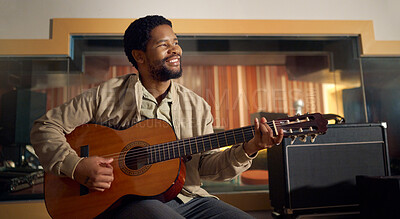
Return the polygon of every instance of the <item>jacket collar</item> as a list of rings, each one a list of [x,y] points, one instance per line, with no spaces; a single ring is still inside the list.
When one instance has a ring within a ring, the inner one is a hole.
[[[170,98],[172,99],[170,107],[171,113],[171,117],[173,128],[177,137],[179,138],[180,134],[180,116],[181,116],[180,112],[179,95],[178,97],[177,87],[174,81],[172,79],[171,83],[170,92]],[[142,103],[143,93],[143,88],[144,88],[140,80],[138,75],[134,75],[136,76],[132,78],[134,84],[134,88],[136,96],[136,121],[140,121],[141,119],[140,111]]]

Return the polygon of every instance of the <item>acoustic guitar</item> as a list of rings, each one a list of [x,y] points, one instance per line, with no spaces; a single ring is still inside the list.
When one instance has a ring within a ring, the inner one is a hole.
[[[122,197],[130,196],[135,197],[155,198],[165,202],[174,198],[181,190],[185,181],[185,169],[184,158],[190,155],[248,141],[254,137],[254,125],[218,133],[178,140],[171,126],[162,120],[154,119],[147,119],[125,130],[117,130],[94,124],[86,124],[78,127],[71,133],[66,136],[67,140],[73,149],[82,157],[94,156],[113,157],[114,180],[110,188],[102,192],[92,191],[69,178],[56,176],[52,174],[46,173],[45,178],[45,203],[50,216],[54,218],[92,218],[103,212]],[[279,129],[283,129],[285,137],[291,137],[293,142],[298,135],[303,141],[310,135],[312,142],[318,134],[325,134],[327,122],[319,113],[284,118],[267,122],[276,135]]]

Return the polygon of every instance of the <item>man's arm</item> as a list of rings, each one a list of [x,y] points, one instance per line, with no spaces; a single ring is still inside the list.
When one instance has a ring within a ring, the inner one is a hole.
[[[279,130],[278,136],[274,137],[272,129],[266,124],[266,119],[262,117],[261,122],[255,119],[255,137],[248,142],[241,144],[233,145],[232,147],[220,152],[202,155],[200,163],[199,170],[202,179],[215,180],[221,181],[222,180],[228,180],[236,176],[250,167],[253,159],[256,157],[256,153],[260,150],[271,147],[281,142],[283,138],[283,130]],[[210,121],[207,125],[212,126],[212,117],[210,112],[207,117]]]
[[[71,133],[76,127],[89,121],[91,117],[90,107],[87,106],[89,97],[82,97],[84,96],[75,98],[60,106],[50,110],[43,116],[34,122],[31,132],[31,142],[33,146],[41,164],[44,168],[46,172],[51,172],[54,174],[62,176],[67,176],[73,178],[73,172],[75,169],[77,164],[81,158],[77,154],[66,141],[65,134]]]

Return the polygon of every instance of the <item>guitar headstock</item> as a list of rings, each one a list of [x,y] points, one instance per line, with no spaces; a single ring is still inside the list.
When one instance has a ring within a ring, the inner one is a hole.
[[[315,113],[313,114],[307,114],[290,117],[283,119],[275,120],[275,123],[278,128],[283,129],[284,133],[284,137],[289,137],[292,139],[291,143],[292,145],[298,136],[301,141],[306,142],[307,136],[311,136],[311,142],[314,142],[317,135],[326,134],[328,121],[319,113]]]

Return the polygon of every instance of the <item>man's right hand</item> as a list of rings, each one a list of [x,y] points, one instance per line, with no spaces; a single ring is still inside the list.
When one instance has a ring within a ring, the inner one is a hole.
[[[111,158],[104,158],[96,156],[85,158],[79,162],[75,170],[74,175],[74,179],[81,184],[91,189],[98,191],[103,191],[111,187],[111,183],[114,179],[113,174],[113,168],[111,164],[114,160]]]

